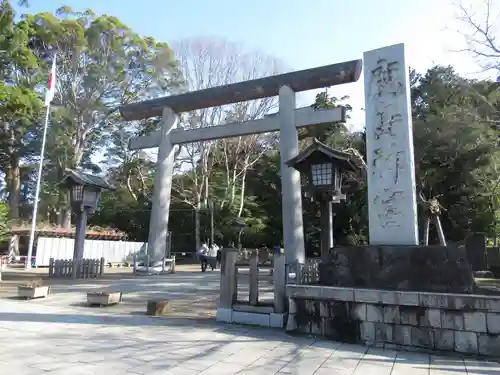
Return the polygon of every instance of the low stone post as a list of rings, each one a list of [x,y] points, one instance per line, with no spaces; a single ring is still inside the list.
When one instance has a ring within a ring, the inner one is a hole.
[[[274,293],[274,313],[284,313],[285,311],[286,282],[286,273],[285,256],[280,254],[275,254],[274,261],[273,269]]]
[[[258,279],[258,253],[256,250],[251,253],[250,257],[249,270],[249,301],[250,305],[256,306],[258,303],[258,284],[259,286]]]
[[[170,267],[170,273],[175,273],[176,261],[176,255],[174,255],[170,258],[173,260]]]
[[[234,301],[236,300],[237,296],[236,264],[237,256],[237,249],[231,248],[222,249],[222,256],[220,293],[219,308],[231,309]]]

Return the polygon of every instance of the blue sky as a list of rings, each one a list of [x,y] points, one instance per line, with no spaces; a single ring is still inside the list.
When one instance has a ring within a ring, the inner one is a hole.
[[[77,10],[90,8],[99,14],[105,13],[116,16],[140,34],[152,36],[161,41],[172,42],[194,36],[219,36],[243,44],[246,48],[260,51],[280,59],[293,71],[362,57],[364,51],[402,42],[406,44],[407,58],[410,65],[418,70],[422,71],[436,63],[454,65],[460,73],[469,74],[476,72],[477,67],[466,54],[451,51],[461,48],[463,41],[457,31],[460,26],[455,19],[455,9],[449,0],[348,0],[317,0],[310,2],[303,0],[213,0],[209,1],[195,0],[68,0],[63,2],[55,0],[33,0],[29,12],[49,11],[53,12],[62,5],[68,5]],[[354,108],[352,125],[357,128],[363,124],[363,96],[362,79],[357,83],[334,88],[331,93],[337,96],[351,95],[350,103]],[[315,94],[310,93],[300,98],[299,105],[308,105]]]

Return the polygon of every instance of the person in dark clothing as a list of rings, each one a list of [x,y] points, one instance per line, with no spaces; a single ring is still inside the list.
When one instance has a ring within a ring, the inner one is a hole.
[[[220,249],[218,249],[217,252],[216,256],[217,266],[220,267],[221,265],[221,258],[222,254]]]
[[[207,260],[208,252],[208,247],[206,244],[202,244],[202,245],[198,251],[198,254],[202,272],[205,272],[208,264],[208,258]]]

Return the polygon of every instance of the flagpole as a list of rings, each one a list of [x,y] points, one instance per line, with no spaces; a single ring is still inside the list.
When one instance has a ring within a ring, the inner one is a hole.
[[[50,109],[50,102],[46,105],[45,121],[43,131],[42,142],[40,156],[36,188],[35,193],[35,198],[33,207],[32,220],[29,242],[27,258],[25,269],[31,269],[31,261],[33,250],[36,224],[38,205],[39,198],[41,185],[42,173],[47,132],[48,124]]]

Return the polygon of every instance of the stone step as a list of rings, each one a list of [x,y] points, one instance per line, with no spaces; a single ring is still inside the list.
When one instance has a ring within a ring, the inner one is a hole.
[[[233,306],[233,311],[245,312],[254,313],[265,314],[269,314],[274,312],[274,310],[273,306],[266,305],[262,306],[263,305],[256,306],[241,304],[236,304],[234,305]]]

